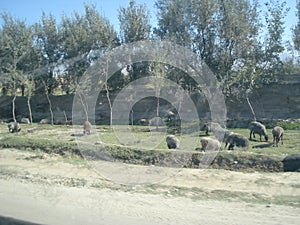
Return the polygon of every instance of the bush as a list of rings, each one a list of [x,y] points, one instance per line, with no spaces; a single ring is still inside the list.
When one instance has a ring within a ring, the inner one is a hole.
[[[288,130],[300,130],[300,122],[294,121],[279,121],[275,124],[278,126],[281,126],[283,129]]]

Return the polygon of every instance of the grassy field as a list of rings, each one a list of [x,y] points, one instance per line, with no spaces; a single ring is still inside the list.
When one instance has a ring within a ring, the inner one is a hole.
[[[37,124],[27,125],[21,124],[22,131],[17,134],[13,134],[9,133],[6,124],[0,124],[0,147],[5,148],[16,148],[21,150],[34,151],[39,150],[51,154],[57,154],[68,157],[82,157],[94,159],[98,159],[100,151],[100,157],[107,157],[113,160],[136,164],[168,166],[175,167],[189,167],[194,168],[198,166],[204,153],[194,149],[201,147],[200,142],[201,137],[204,136],[204,130],[199,133],[191,132],[181,135],[182,147],[178,150],[169,150],[165,142],[166,130],[162,129],[158,132],[151,128],[142,126],[124,127],[115,127],[111,129],[107,126],[95,126],[91,135],[82,136],[82,126],[44,125]],[[268,129],[269,139],[269,145],[265,142],[260,142],[258,137],[254,140],[250,142],[250,147],[246,149],[235,148],[234,152],[225,150],[224,144],[222,144],[222,150],[216,156],[211,166],[214,168],[220,168],[236,170],[247,170],[282,171],[282,166],[281,161],[285,156],[295,153],[300,153],[300,130],[286,130],[284,137],[284,144],[277,147],[272,147],[272,140],[271,129]],[[243,135],[249,138],[249,129],[230,129],[230,130]]]

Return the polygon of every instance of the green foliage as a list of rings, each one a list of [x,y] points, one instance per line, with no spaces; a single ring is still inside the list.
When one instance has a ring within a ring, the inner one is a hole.
[[[129,6],[127,8],[123,7],[120,7],[119,12],[119,16],[118,16],[120,23],[120,33],[121,39],[123,43],[129,43],[143,40],[147,40],[150,36],[151,27],[150,22],[150,16],[149,12],[145,6],[146,5],[137,5],[135,1],[136,0],[130,0]]]
[[[29,77],[35,80],[34,93],[44,92],[44,87],[40,85],[42,80],[46,83],[48,94],[53,94],[56,88],[61,88],[67,94],[74,92],[79,80],[93,62],[106,52],[119,45],[144,40],[155,39],[172,41],[192,50],[203,59],[212,71],[216,74],[225,95],[231,95],[242,99],[263,84],[275,82],[278,75],[295,70],[283,64],[279,56],[284,50],[282,39],[284,20],[287,10],[285,1],[269,0],[265,6],[260,5],[258,0],[196,0],[192,1],[178,0],[157,0],[155,4],[157,11],[157,27],[151,27],[149,12],[145,5],[141,5],[131,0],[128,6],[119,8],[120,34],[117,34],[110,21],[98,12],[95,4],[84,4],[84,14],[76,12],[70,17],[63,15],[61,19],[61,23],[57,23],[57,19],[51,14],[44,13],[34,29],[18,19],[4,13],[1,17],[3,25],[0,29],[0,54],[1,80],[2,94],[12,94],[15,89],[22,89],[23,94],[26,88],[23,84]],[[120,89],[130,82],[144,76],[148,76],[150,72],[149,62],[140,62],[129,65],[127,77],[123,76],[120,71],[116,73],[116,77],[112,78],[108,81],[109,90]],[[186,89],[194,85],[192,81],[183,71],[168,66],[167,77],[182,85]],[[293,37],[295,48],[299,50],[299,20],[293,31]],[[267,10],[264,14],[260,13],[263,7]],[[298,12],[300,5],[299,0],[297,4]],[[265,23],[261,22],[265,18]]]
[[[175,43],[183,46],[190,47],[192,43],[192,35],[191,33],[193,28],[192,23],[192,18],[191,9],[195,6],[194,2],[179,0],[167,1],[169,0],[158,0],[155,5],[158,10],[158,28],[154,28],[154,33],[161,39],[165,39],[171,41]]]
[[[266,128],[271,130],[272,129],[276,126],[280,126],[281,127],[285,130],[300,130],[300,122],[296,120],[269,120],[271,121],[265,120],[267,121],[262,121]]]
[[[283,72],[282,69],[282,62],[280,58],[280,54],[285,50],[282,39],[284,30],[284,18],[286,17],[288,10],[286,7],[286,1],[270,0],[271,1],[265,4],[267,8],[267,12],[265,17],[267,26],[268,34],[266,42],[266,47],[265,52],[266,62],[270,62],[267,68],[267,72],[272,73],[278,75]]]
[[[0,83],[2,87],[3,94],[7,94],[9,89],[12,95],[16,94],[18,87],[20,89],[26,79],[25,71],[26,73],[27,68],[23,68],[25,64],[29,63],[28,57],[32,52],[33,40],[34,40],[32,27],[26,25],[25,21],[22,21],[13,17],[5,12],[1,16],[2,24],[2,28],[0,31]]]
[[[258,1],[241,0],[235,1],[191,1],[193,2],[178,0],[160,0],[155,3],[158,10],[158,23],[159,27],[154,29],[154,33],[162,39],[166,39],[190,48],[203,59],[214,73],[216,74],[225,95],[232,96],[242,99],[246,97],[256,88],[260,87],[261,85],[276,81],[276,75],[283,72],[279,55],[284,50],[282,45],[283,21],[287,11],[285,2],[281,3],[273,1],[267,4],[266,25],[261,21],[260,6]],[[264,40],[264,31],[267,31],[267,40]]]
[[[73,17],[70,18],[63,16],[61,28],[64,39],[62,43],[63,47],[64,55],[63,61],[67,66],[64,72],[65,75],[62,77],[63,87],[67,94],[74,92],[77,84],[84,73],[87,69],[98,57],[109,49],[111,49],[119,45],[119,41],[116,32],[110,24],[109,20],[100,14],[96,9],[95,5],[85,5],[85,14],[81,15],[75,12]]]
[[[118,11],[118,17],[120,24],[120,38],[122,43],[126,44],[140,41],[149,40],[151,31],[150,14],[148,10],[145,5],[137,4],[135,0],[131,0],[128,7],[120,7]],[[123,87],[128,83],[144,76],[148,75],[149,71],[148,66],[149,68],[148,62],[139,62],[128,65],[127,75],[128,79],[124,79],[123,75],[123,85],[118,84],[117,86],[114,86],[114,88]]]
[[[279,126],[280,126],[285,130],[300,130],[300,122],[294,122],[284,121],[280,121],[279,123],[278,121],[276,125]]]
[[[58,83],[55,78],[55,74],[57,66],[63,54],[61,44],[62,40],[62,36],[58,26],[54,17],[51,13],[48,16],[44,11],[40,22],[35,25],[36,43],[40,54],[42,71],[36,75],[35,79],[36,83],[45,83],[47,87],[40,86],[40,89],[35,90],[40,92],[44,94],[46,90],[48,94],[52,94],[54,89],[57,87]]]
[[[296,9],[297,11],[297,22],[293,30],[293,40],[295,49],[300,52],[300,1],[298,0],[297,3]]]

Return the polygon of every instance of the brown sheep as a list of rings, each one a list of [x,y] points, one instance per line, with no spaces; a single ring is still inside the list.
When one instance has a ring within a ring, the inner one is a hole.
[[[83,133],[89,135],[91,132],[92,125],[91,124],[89,121],[85,121],[83,127]]]
[[[9,132],[12,133],[16,132],[17,134],[20,130],[21,132],[21,130],[20,126],[18,122],[10,122],[8,125]]]
[[[72,120],[66,120],[64,123],[64,125],[71,126],[72,124]]]
[[[231,132],[225,139],[225,149],[229,143],[228,151],[229,150],[233,150],[234,146],[246,148],[248,148],[249,144],[249,142],[247,138],[242,135],[237,133]]]
[[[180,145],[180,141],[173,135],[168,135],[166,138],[167,145],[169,149],[179,149]]]
[[[264,136],[265,138],[266,143],[268,141],[268,137],[267,133],[266,128],[264,125],[259,122],[255,121],[251,122],[249,126],[250,132],[250,140],[252,140],[252,134],[255,139],[255,134],[258,134],[260,137],[260,142],[261,140],[261,136]]]
[[[278,143],[280,140],[281,138],[281,142],[283,145],[283,139],[284,129],[281,127],[278,126],[274,127],[272,131],[273,139],[273,146],[276,147],[274,146],[278,147]]]

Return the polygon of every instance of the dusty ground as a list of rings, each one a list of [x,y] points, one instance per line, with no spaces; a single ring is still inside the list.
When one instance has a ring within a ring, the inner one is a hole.
[[[39,152],[28,152],[10,149],[0,149],[0,216],[13,218],[40,224],[157,224],[293,224],[299,224],[300,206],[300,173],[255,173],[237,172],[221,170],[177,169],[135,166],[115,163],[86,163],[73,159],[67,159],[60,156],[50,155]]]

